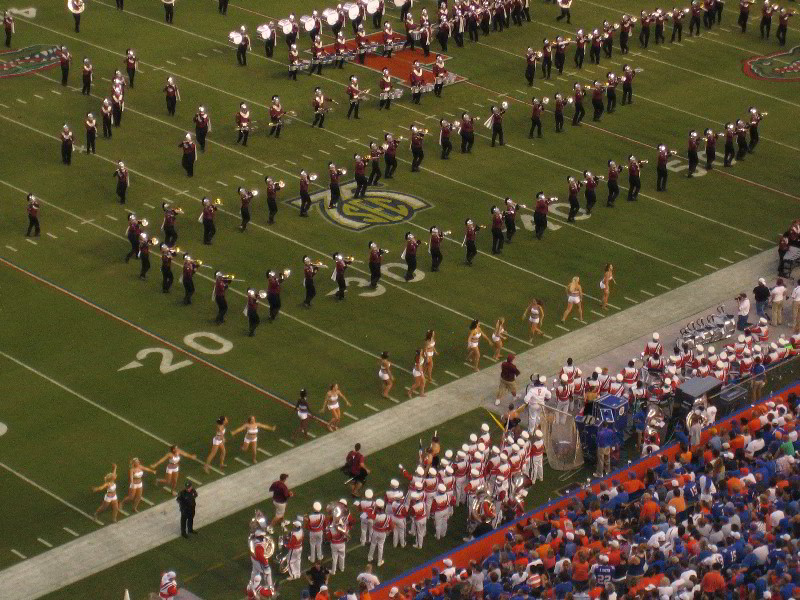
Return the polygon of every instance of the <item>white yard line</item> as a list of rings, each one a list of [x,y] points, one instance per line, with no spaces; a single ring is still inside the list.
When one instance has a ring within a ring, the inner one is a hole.
[[[47,232],[46,235],[51,238],[54,239],[58,239],[57,236],[49,232]]]
[[[79,534],[73,530],[69,528],[64,526],[62,529],[74,537],[79,537]]]
[[[289,447],[295,447],[295,444],[286,440],[282,438],[279,438],[279,441]]]
[[[15,549],[13,549],[13,548],[9,551],[18,557],[23,560],[27,559],[27,556],[23,554]]]
[[[43,538],[37,537],[37,541],[48,548],[53,548],[53,544]]]
[[[10,473],[54,499],[93,522],[98,523],[100,522],[93,516],[85,512],[44,487],[15,470],[4,463],[0,462],[0,467],[6,470]]]
[[[367,403],[364,403],[364,406],[368,408],[374,412],[379,412],[379,409],[378,409],[371,405]]]

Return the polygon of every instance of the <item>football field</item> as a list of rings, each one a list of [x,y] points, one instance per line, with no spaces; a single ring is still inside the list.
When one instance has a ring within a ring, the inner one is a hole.
[[[564,74],[525,82],[525,50],[557,35],[568,36],[655,6],[642,1],[575,2],[569,26],[550,3],[532,2],[531,21],[457,47],[451,38],[445,65],[460,81],[412,105],[408,86],[389,111],[377,109],[378,70],[353,63],[288,80],[283,35],[270,59],[255,31],[264,22],[327,7],[307,0],[233,2],[223,18],[213,0],[177,1],[173,25],[166,25],[161,2],[127,3],[123,13],[109,0],[89,0],[78,34],[62,2],[32,0],[33,12],[17,12],[12,47],[0,60],[24,71],[25,57],[65,44],[73,56],[67,87],[61,85],[59,66],[0,78],[0,390],[0,503],[0,569],[103,527],[92,516],[103,495],[90,492],[115,462],[120,470],[119,493],[126,495],[128,461],[135,456],[150,465],[173,443],[198,458],[184,458],[181,473],[203,484],[251,465],[236,439],[228,443],[228,467],[203,472],[217,417],[225,414],[236,428],[250,415],[278,428],[259,437],[259,457],[275,456],[301,444],[293,408],[301,388],[307,388],[315,418],[310,433],[324,436],[329,415],[320,411],[326,387],[337,381],[353,406],[345,406],[342,427],[405,401],[414,355],[429,328],[438,334],[433,388],[468,375],[466,340],[470,321],[480,318],[487,335],[499,316],[507,319],[508,351],[519,353],[770,248],[797,215],[800,114],[798,59],[800,32],[790,19],[787,47],[759,37],[755,8],[746,34],[739,33],[734,5],[726,7],[721,25],[690,38],[686,20],[682,43],[657,44],[641,49],[634,29],[629,55],[621,56],[616,41],[612,58],[576,70],[569,46]],[[543,137],[529,139],[531,97],[553,96],[621,71],[623,63],[643,70],[634,79],[634,101],[593,123],[589,98],[585,123],[572,128],[570,106],[564,131],[556,134],[551,110],[543,114]],[[125,262],[127,215],[148,219],[148,233],[161,239],[162,202],[181,207],[178,246],[205,263],[194,278],[197,289],[192,305],[183,306],[179,256],[173,266],[176,281],[168,295],[161,292],[159,248],[153,248],[147,281],[139,280],[139,261]],[[761,142],[745,159],[723,168],[721,139],[714,168],[687,179],[687,133],[745,118],[751,105],[768,114],[760,126]],[[395,177],[369,189],[364,199],[352,199],[353,156],[390,133],[407,137],[411,124],[428,129],[421,172],[411,173],[408,141],[401,142]],[[606,175],[610,158],[624,165],[631,154],[646,160],[638,202],[626,202],[627,175],[620,176],[622,191],[613,209],[605,206],[606,184],[600,184],[596,209],[567,223],[567,176]],[[96,154],[84,154],[83,118],[99,110],[129,47],[140,57],[135,87],[126,89],[124,118],[108,140],[98,135]],[[478,255],[471,267],[464,263],[464,220],[489,225],[491,207],[508,197],[528,206],[517,215],[518,233],[500,254],[492,254],[490,231],[478,232]],[[266,270],[292,269],[282,291],[283,309],[273,323],[262,305],[262,323],[251,339],[243,311],[247,288],[266,289]],[[415,279],[405,282],[402,252],[407,231],[426,241],[432,224],[452,232],[442,244],[442,270],[434,272],[422,247]],[[466,112],[477,116],[473,152],[439,158],[439,119],[455,120]],[[212,129],[190,179],[180,166],[180,144],[200,104],[211,115]],[[216,270],[234,274],[226,323],[216,326],[211,281]],[[560,323],[567,283],[580,275],[585,295],[583,318]],[[557,197],[542,241],[533,238],[533,206],[538,191]],[[198,216],[203,196],[220,200],[213,245],[204,245]],[[310,309],[303,306],[302,256],[327,264],[316,277],[317,295]],[[337,252],[357,258],[348,270],[346,299],[335,300],[331,255]],[[484,119],[500,102],[506,101],[505,146],[492,148]],[[246,67],[238,66],[227,34],[244,23],[254,38]],[[293,112],[278,140],[268,135],[270,98],[275,95]],[[670,159],[667,192],[655,191],[656,145],[663,143],[679,153]],[[381,398],[376,370],[384,350],[394,363],[397,382],[389,400]],[[378,288],[369,288],[368,247],[370,240],[389,250]],[[544,305],[543,335],[531,342],[522,313],[534,296]],[[347,168],[340,206],[328,209],[328,162]],[[371,95],[361,103],[359,120],[348,120],[346,87],[352,74]],[[320,129],[311,127],[313,88],[338,101]],[[246,233],[240,232],[238,186],[260,189]],[[267,224],[264,177],[284,180],[275,224]],[[300,170],[316,173],[309,219],[298,216]],[[236,143],[235,112],[245,101],[256,124],[246,147]],[[40,197],[41,236],[25,238],[27,193]],[[113,175],[120,159],[131,169],[126,205],[117,202]],[[66,122],[75,133],[76,147],[70,166],[61,164],[59,132]],[[606,263],[614,264],[616,280],[608,310],[602,309],[599,284]],[[163,89],[172,76],[182,93],[174,117],[167,114]],[[91,95],[81,95],[80,69],[84,56],[95,66]],[[169,493],[148,480],[143,509],[171,499]],[[399,51],[393,73],[423,53]],[[435,16],[436,3],[425,0],[412,8],[416,22],[422,7]],[[388,5],[386,18],[401,32],[397,8]],[[301,31],[297,46],[305,58],[311,42]],[[484,345],[481,368],[495,363]],[[333,43],[330,27],[322,27],[324,44]],[[454,425],[454,438],[469,429]]]

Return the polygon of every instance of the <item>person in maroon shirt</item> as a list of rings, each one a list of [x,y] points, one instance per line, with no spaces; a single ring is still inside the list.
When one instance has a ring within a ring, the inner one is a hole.
[[[740,12],[737,23],[741,28],[741,32],[745,34],[749,17],[750,4],[754,4],[755,0],[740,0],[739,2]]]
[[[528,86],[533,86],[533,82],[535,78],[537,55],[533,48],[528,47],[526,53],[526,64],[525,77],[528,82]]]
[[[26,233],[26,237],[30,237],[32,229],[34,232],[34,236],[40,236],[40,226],[38,218],[40,207],[39,199],[32,194],[28,194],[27,199],[27,209],[26,207],[29,223],[29,225]]]
[[[698,133],[694,130],[689,132],[688,146],[687,153],[689,164],[687,177],[692,178],[695,172],[699,161],[698,154]]]
[[[370,152],[369,157],[371,169],[367,182],[368,185],[376,185],[380,179],[382,174],[380,166],[380,159],[384,152],[382,148],[375,142],[370,142]]]
[[[414,275],[417,267],[417,248],[423,243],[421,240],[417,240],[411,232],[406,232],[405,237],[406,245],[404,253],[404,257],[407,267],[407,271],[404,277],[405,281],[410,281],[414,279]]]
[[[233,278],[218,271],[215,275],[214,291],[213,292],[214,299],[218,307],[218,313],[215,322],[221,325],[224,321],[225,314],[227,313],[228,307],[225,296],[225,292],[229,286]]]
[[[191,304],[191,299],[195,289],[193,281],[193,277],[200,263],[187,254],[184,256],[184,260],[182,270],[182,281],[185,291],[184,304],[187,305]]]
[[[289,271],[285,270],[279,273],[273,270],[267,272],[268,289],[267,287],[267,300],[270,307],[269,316],[269,321],[274,321],[277,317],[281,307],[281,301],[280,297],[281,285],[289,275]]]
[[[283,520],[287,503],[289,498],[293,497],[294,494],[285,483],[288,478],[288,474],[282,473],[279,478],[270,485],[269,490],[272,494],[272,498],[275,509],[275,517],[271,520],[270,525],[273,526],[280,524]]]
[[[568,176],[568,199],[570,207],[567,222],[573,222],[580,208],[578,197],[578,192],[583,184],[577,180],[572,176]]]
[[[302,217],[308,217],[308,211],[312,203],[309,192],[309,181],[316,179],[316,175],[309,175],[305,170],[301,170],[299,178],[300,196],[301,202],[299,215]]]
[[[376,288],[381,276],[382,255],[389,252],[379,247],[377,243],[370,241],[368,245],[369,251],[369,257],[368,261],[370,273],[370,287]]]
[[[712,170],[716,154],[716,142],[718,137],[723,134],[716,134],[712,129],[708,128],[704,132],[703,141],[705,141],[706,165],[706,170]]]
[[[59,50],[57,54],[59,58],[62,76],[61,83],[62,86],[66,86],[67,84],[69,72],[69,68],[71,60],[71,55],[68,51],[66,46],[62,45]]]
[[[85,153],[87,154],[91,153],[96,155],[96,132],[97,134],[96,120],[92,113],[87,113],[84,123],[85,124],[86,140],[86,146]]]
[[[557,201],[557,198],[548,198],[541,190],[537,195],[536,205],[534,211],[534,217],[535,237],[541,241],[543,234],[547,227],[547,217],[549,210],[549,205]]]
[[[201,218],[204,232],[203,237],[203,243],[206,245],[210,245],[216,233],[216,229],[214,219],[217,208],[212,202],[210,198],[206,197],[202,199],[203,210],[202,208]]]
[[[166,103],[169,116],[175,116],[177,102],[180,98],[179,90],[172,77],[168,77],[166,85],[163,90],[165,93]]]
[[[70,165],[72,156],[74,140],[72,132],[67,124],[64,125],[60,133],[61,145],[61,151],[62,163],[66,165]]]
[[[430,234],[429,251],[431,255],[431,272],[437,272],[442,261],[443,257],[440,246],[441,246],[441,242],[445,234],[450,232],[442,232],[435,225],[430,228]]]
[[[182,149],[182,166],[185,170],[188,177],[193,177],[194,162],[196,161],[196,148],[195,144],[192,140],[190,133],[187,133],[184,140],[178,146]]]
[[[731,122],[725,124],[725,129],[724,133],[725,137],[724,158],[724,167],[730,167],[735,156],[734,141],[736,130],[735,126]]]
[[[146,275],[150,268],[149,249],[150,241],[146,233],[143,232],[139,234],[139,240],[138,257],[141,265],[139,278],[142,280],[146,280]]]
[[[702,4],[703,14],[703,24],[706,29],[711,29],[714,22],[715,13],[714,0],[703,0],[703,6]]]
[[[573,116],[572,125],[576,126],[583,121],[582,120],[585,114],[585,110],[583,104],[584,91],[580,83],[575,83],[574,86],[573,101],[575,110]]]
[[[161,258],[162,262],[161,266],[162,280],[162,293],[168,293],[174,280],[174,276],[171,269],[173,256],[175,255],[174,251],[165,244],[161,244]]]
[[[360,496],[359,492],[371,470],[365,466],[365,457],[360,453],[361,447],[360,443],[356,443],[353,450],[347,454],[345,464],[347,471],[351,477],[352,484],[351,489],[351,494],[354,498]]]
[[[128,75],[130,88],[133,89],[134,85],[134,80],[136,73],[138,65],[138,60],[133,50],[128,48],[126,52],[126,56],[124,60],[126,66],[126,70]]]
[[[618,197],[619,193],[618,177],[624,168],[622,165],[618,165],[612,160],[608,160],[608,179],[607,184],[608,190],[607,207],[613,207],[615,199]]]
[[[665,144],[660,144],[658,147],[657,168],[657,180],[656,191],[666,191],[668,173],[667,164],[669,157],[677,154],[677,152],[669,149]]]
[[[424,158],[423,140],[425,135],[427,134],[427,130],[419,128],[412,124],[410,127],[411,133],[411,145],[412,157],[411,172],[417,172]]]
[[[268,224],[273,224],[275,216],[278,210],[277,201],[277,194],[286,184],[282,181],[274,181],[272,177],[268,176],[264,178],[267,186]]]
[[[366,174],[366,162],[360,154],[354,154],[354,174],[356,183],[353,198],[364,198],[368,186]]]
[[[440,136],[439,141],[441,148],[441,159],[445,160],[449,159],[449,155],[452,149],[452,144],[450,140],[451,126],[447,120],[443,119],[440,122]]]
[[[15,31],[14,21],[13,17],[7,9],[4,13],[3,23],[5,34],[5,46],[9,49],[11,46],[11,41],[12,35]]]
[[[93,79],[93,67],[89,58],[84,58],[82,69],[82,89],[81,91],[82,95],[91,95],[91,87]]]
[[[641,187],[640,172],[642,164],[647,164],[647,160],[637,160],[633,154],[628,157],[629,182],[628,201],[634,201],[638,199],[638,194]]]
[[[210,118],[203,106],[199,106],[198,110],[193,119],[195,126],[195,136],[202,152],[205,152],[205,140],[210,128]]]
[[[657,9],[654,14],[655,22],[655,32],[654,41],[656,45],[665,42],[664,30],[664,26],[667,16],[661,9]]]
[[[563,112],[565,103],[563,96],[558,92],[554,97],[554,110],[555,130],[557,133],[562,131],[564,122],[564,116]]]
[[[599,180],[603,179],[603,177],[594,175],[588,170],[584,172],[584,179],[582,182],[585,188],[586,212],[587,216],[591,214],[592,209],[596,202],[596,190]]]
[[[627,54],[629,51],[629,47],[628,42],[630,34],[634,26],[631,16],[626,14],[622,16],[621,25],[621,29],[619,38],[620,44],[620,50],[622,54]]]
[[[506,234],[505,243],[511,243],[513,237],[516,231],[516,214],[520,208],[526,208],[525,205],[521,205],[514,202],[510,197],[505,197],[505,207],[502,213],[506,229]]]
[[[497,206],[492,206],[490,211],[492,222],[491,226],[492,238],[492,253],[497,254],[501,253],[504,243],[504,236],[503,232],[504,220],[501,211]]]
[[[330,196],[328,208],[331,209],[335,208],[341,200],[341,194],[339,180],[341,175],[346,173],[346,170],[337,168],[333,162],[328,163],[330,181],[329,186],[330,192]]]
[[[470,153],[474,142],[474,117],[470,117],[468,113],[462,113],[460,124],[461,148],[461,153]]]
[[[323,266],[321,263],[313,263],[310,257],[304,255],[303,259],[304,269],[304,287],[306,291],[306,295],[303,304],[305,307],[310,308],[311,302],[316,295],[316,290],[314,282],[314,277],[319,269]]]
[[[689,26],[689,36],[695,35],[700,36],[700,16],[703,12],[703,8],[697,0],[693,0],[690,7],[691,13],[690,21]]]
[[[126,231],[126,235],[131,245],[131,249],[125,257],[125,263],[129,262],[130,258],[136,255],[138,251],[138,239],[141,232],[142,222],[136,216],[136,215],[132,213],[128,215],[128,225]]]
[[[172,207],[167,203],[165,202],[161,204],[164,215],[161,229],[164,231],[165,243],[168,247],[173,248],[177,242],[178,236],[176,229],[176,220],[178,214],[183,214],[182,209]]]
[[[682,21],[686,14],[683,9],[679,8],[675,8],[671,13],[671,17],[673,24],[672,28],[671,43],[675,43],[676,37],[679,43],[682,41]]]
[[[492,105],[490,115],[492,131],[491,142],[491,146],[494,147],[496,138],[499,138],[500,147],[504,145],[503,130],[503,117],[506,111],[507,102],[503,104],[506,106],[497,107]]]
[[[116,193],[118,196],[120,204],[124,204],[126,201],[126,193],[129,186],[129,171],[122,161],[117,162],[118,167],[112,176],[117,178]]]
[[[352,257],[343,257],[339,252],[333,254],[333,258],[335,262],[335,270],[333,274],[333,278],[338,287],[335,297],[340,300],[344,299],[345,292],[347,288],[347,284],[345,276],[345,272],[347,268],[352,261]]]
[[[515,379],[519,376],[520,372],[518,368],[513,363],[515,357],[514,353],[510,353],[505,361],[501,365],[500,381],[495,400],[495,405],[499,406],[502,396],[507,392],[512,393],[512,398],[516,398],[517,394]]]
[[[535,97],[532,100],[532,105],[531,126],[528,137],[532,139],[535,130],[537,130],[537,137],[542,138],[542,132],[541,115],[544,109],[542,104],[544,103]]]
[[[653,18],[651,14],[642,9],[640,17],[640,33],[639,38],[640,46],[647,48],[650,36],[650,28]],[[698,21],[698,33],[699,31],[699,19]]]
[[[471,219],[465,219],[465,234],[464,241],[462,245],[466,245],[466,264],[470,267],[472,264],[472,260],[478,253],[476,245],[476,233],[483,227],[479,225],[475,225]]]
[[[383,146],[385,167],[384,177],[387,179],[393,178],[393,174],[397,167],[396,151],[399,144],[399,140],[403,138],[395,139],[391,134],[387,133],[385,135],[385,142]]]
[[[592,89],[592,103],[594,110],[593,121],[600,121],[600,120],[605,109],[604,103],[605,85],[598,81],[594,81]]]
[[[244,232],[251,218],[250,207],[252,200],[257,194],[257,190],[250,190],[241,186],[236,189],[240,197],[240,212],[242,220],[238,230]]]

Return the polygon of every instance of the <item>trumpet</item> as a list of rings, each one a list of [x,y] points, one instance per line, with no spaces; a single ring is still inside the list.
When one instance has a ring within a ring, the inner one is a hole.
[[[441,232],[443,237],[444,236],[451,235],[452,233],[452,231],[451,230],[447,230],[442,232]]]
[[[286,185],[284,181],[283,180],[279,180],[277,184],[277,185],[279,189],[283,189],[285,186]]]
[[[137,222],[143,227],[147,227],[149,223],[150,222],[146,219],[142,219]]]
[[[158,246],[160,243],[159,239],[156,237],[151,237],[148,241],[149,244],[154,246]]]
[[[219,198],[217,198],[213,201],[213,205],[216,206],[222,206],[223,204],[222,200]]]
[[[261,299],[265,299],[267,296],[267,292],[263,290],[259,290],[256,295]]]
[[[356,261],[355,257],[351,256],[346,256],[345,258],[344,256],[344,261],[348,263],[356,262]]]
[[[327,268],[327,264],[326,266],[322,261],[316,261],[311,263],[312,266],[318,268]]]
[[[175,256],[180,253],[181,253],[181,249],[178,247],[174,247],[176,248],[168,248],[165,253],[171,256]]]
[[[184,210],[183,209],[179,207],[174,207],[176,208],[169,208],[166,210],[172,210],[174,213],[179,214],[184,214]]]
[[[286,268],[282,271],[281,275],[283,279],[285,279],[289,277],[291,273],[291,270],[287,268]]]
[[[309,182],[310,181],[316,181],[318,177],[319,176],[315,173],[312,173],[308,175]]]

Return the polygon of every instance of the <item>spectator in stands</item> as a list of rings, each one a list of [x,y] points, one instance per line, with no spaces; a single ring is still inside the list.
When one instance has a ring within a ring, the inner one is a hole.
[[[796,334],[800,333],[800,279],[798,279],[794,288],[791,294],[792,306],[792,331]]]
[[[751,402],[754,403],[760,401],[761,397],[762,391],[766,383],[766,370],[763,364],[760,356],[755,359],[753,367],[751,371]]]
[[[737,330],[743,331],[749,326],[748,319],[751,306],[749,299],[745,293],[741,293],[737,298],[738,305],[737,314]]]
[[[770,319],[771,318],[767,315],[766,310],[767,305],[770,298],[770,290],[767,286],[764,278],[759,278],[757,286],[753,290],[754,298],[756,302],[756,312],[759,317]]]

